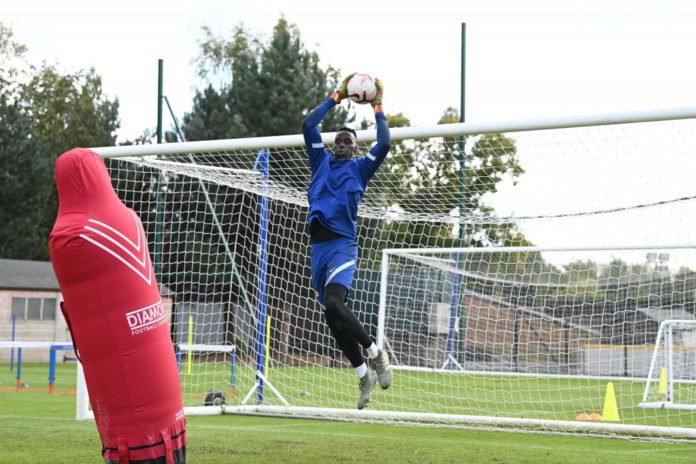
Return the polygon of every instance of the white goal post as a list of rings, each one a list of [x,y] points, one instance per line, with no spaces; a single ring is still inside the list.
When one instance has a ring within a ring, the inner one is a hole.
[[[642,399],[640,406],[646,408],[696,410],[696,320],[665,320],[659,326]]]
[[[390,352],[396,371],[392,388],[375,391],[368,410],[354,410],[358,391],[356,376],[334,343],[310,285],[309,241],[305,229],[309,172],[302,135],[148,145],[94,148],[105,160],[120,198],[138,213],[146,231],[159,284],[173,301],[172,330],[186,414],[244,413],[394,423],[410,423],[668,439],[696,439],[696,424],[690,411],[640,408],[659,324],[664,320],[693,318],[696,299],[696,188],[691,175],[696,168],[696,107],[527,121],[455,124],[391,129],[392,151],[368,187],[359,214],[359,259],[349,305],[379,343]],[[375,139],[375,130],[357,131],[363,155]],[[224,397],[224,404],[207,405],[209,396]],[[323,141],[330,147],[334,134],[326,131]]]

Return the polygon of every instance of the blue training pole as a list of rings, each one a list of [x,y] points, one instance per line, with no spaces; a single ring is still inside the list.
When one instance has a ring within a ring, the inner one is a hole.
[[[50,348],[49,367],[49,394],[53,393],[55,379],[56,371],[56,349],[53,347]]]
[[[257,355],[256,370],[265,376],[265,354],[266,338],[265,333],[267,306],[267,275],[268,253],[268,199],[267,194],[269,171],[269,150],[265,149],[258,152],[254,168],[260,170],[263,178],[262,194],[260,198],[259,209],[260,230],[259,231],[259,248],[260,252],[258,276],[258,312],[257,335]],[[257,404],[263,404],[264,400],[264,383],[262,379],[257,376],[258,385],[257,394]]]

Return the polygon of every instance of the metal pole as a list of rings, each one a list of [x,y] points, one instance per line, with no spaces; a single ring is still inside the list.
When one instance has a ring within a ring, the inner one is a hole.
[[[153,250],[154,264],[153,262],[154,271],[158,281],[162,281],[161,267],[162,257],[163,213],[163,204],[161,190],[162,178],[161,171],[159,171],[155,183],[155,200],[156,204],[155,225],[155,232]],[[162,143],[162,120],[163,110],[162,106],[163,94],[163,59],[158,59],[158,88],[157,111],[157,144]]]
[[[460,67],[461,65],[460,73],[460,122],[465,122],[465,86],[466,64],[466,23],[461,23],[461,60]]]
[[[460,164],[459,175],[459,247],[465,247],[466,239],[466,232],[464,218],[466,211],[465,203],[467,194],[466,183],[466,158],[465,154],[466,136],[461,136],[458,143],[459,163]],[[460,88],[460,123],[465,122],[466,66],[466,23],[461,23],[461,30]],[[459,332],[459,354],[458,358],[460,363],[465,361],[466,337],[466,332],[467,320],[465,311],[463,309],[459,321],[460,325]],[[453,315],[450,324],[450,336],[454,336],[454,326],[456,311],[459,304],[459,277],[453,280],[453,285],[457,286],[453,288],[452,305],[452,311]],[[460,257],[457,253],[455,256],[455,266],[459,267],[459,261]]]
[[[158,86],[157,109],[157,131],[156,135],[158,144],[162,143],[162,122],[163,110],[162,106],[163,92],[163,60],[159,58],[158,63]]]
[[[257,350],[256,371],[261,373],[260,377],[257,373],[257,404],[263,404],[264,400],[264,381],[266,374],[265,368],[266,362],[266,352],[267,295],[268,238],[268,224],[269,218],[267,188],[269,173],[269,150],[265,149],[258,152],[256,164],[262,174],[264,184],[260,198],[259,211],[260,226],[259,235],[259,266],[258,311],[257,334]]]

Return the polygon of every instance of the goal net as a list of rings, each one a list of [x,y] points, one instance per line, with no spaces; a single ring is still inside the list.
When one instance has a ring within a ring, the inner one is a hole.
[[[309,241],[305,229],[310,173],[301,135],[279,137],[100,148],[120,197],[139,214],[147,232],[158,281],[173,302],[172,330],[187,414],[254,413],[375,421],[442,424],[559,432],[694,437],[694,416],[684,411],[639,408],[658,325],[663,319],[693,319],[696,262],[691,248],[696,242],[696,188],[693,184],[696,111],[665,111],[660,113],[514,123],[462,124],[392,129],[392,150],[369,186],[359,213],[359,260],[349,305],[380,344],[390,352],[396,369],[393,386],[387,391],[376,390],[368,408],[357,412],[358,378],[335,345],[310,285]],[[374,140],[374,130],[357,133],[363,154]],[[606,397],[617,413],[598,421],[575,420],[604,414]],[[334,134],[326,133],[323,141],[330,147]]]

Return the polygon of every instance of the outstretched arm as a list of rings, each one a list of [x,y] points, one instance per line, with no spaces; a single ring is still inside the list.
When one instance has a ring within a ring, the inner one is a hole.
[[[362,160],[361,169],[363,184],[366,185],[382,163],[389,151],[391,142],[390,133],[382,107],[383,86],[380,80],[376,78],[377,94],[371,103],[374,109],[377,132],[377,142],[370,150],[367,156]]]
[[[325,116],[335,105],[340,103],[347,95],[347,83],[355,74],[355,72],[344,79],[338,89],[328,98],[311,112],[307,115],[302,124],[302,130],[307,152],[313,172],[325,154],[325,150],[318,127],[321,121]]]
[[[302,128],[307,154],[309,158],[312,171],[314,171],[325,155],[325,151],[320,132],[318,126],[321,121],[328,111],[336,105],[336,101],[331,98],[328,98],[311,112],[304,120],[302,124]]]

